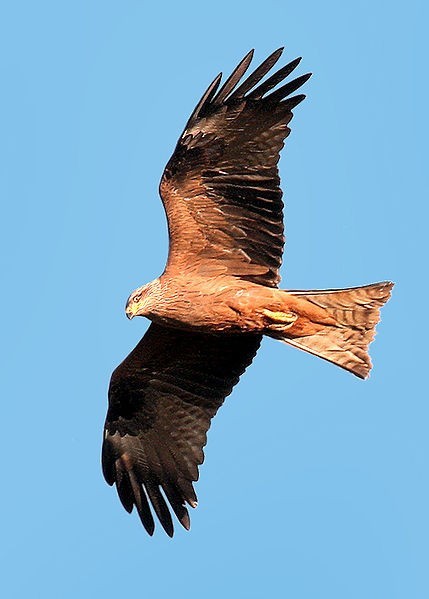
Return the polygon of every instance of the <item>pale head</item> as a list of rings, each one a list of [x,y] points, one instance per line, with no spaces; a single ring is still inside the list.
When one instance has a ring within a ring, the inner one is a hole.
[[[128,318],[131,319],[135,316],[147,316],[150,312],[150,308],[152,304],[153,281],[135,290],[129,297],[127,301],[125,311]]]

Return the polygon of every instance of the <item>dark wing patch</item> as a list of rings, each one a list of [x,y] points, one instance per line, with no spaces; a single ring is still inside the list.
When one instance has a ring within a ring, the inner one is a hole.
[[[170,245],[166,271],[172,276],[178,272],[190,271],[211,275],[224,274],[240,277],[253,282],[273,287],[277,286],[284,245],[283,204],[277,165],[280,151],[290,131],[288,125],[292,117],[292,109],[304,99],[304,95],[288,97],[309,78],[309,74],[301,76],[273,91],[276,86],[296,68],[301,59],[296,59],[260,83],[280,57],[282,49],[278,49],[237,87],[252,59],[253,51],[246,56],[219,90],[220,74],[210,85],[192,114],[162,177],[160,190],[169,223]]]
[[[105,479],[111,485],[116,484],[118,495],[125,509],[130,513],[135,506],[146,531],[153,535],[154,525],[150,504],[168,535],[173,536],[173,524],[167,501],[183,526],[189,530],[190,522],[185,503],[195,507],[197,500],[192,482],[198,480],[198,467],[204,460],[203,449],[211,420],[245,369],[251,362],[260,344],[261,336],[251,334],[225,335],[219,336],[175,330],[152,324],[142,340],[112,375],[109,391],[109,402],[102,453],[102,463]]]

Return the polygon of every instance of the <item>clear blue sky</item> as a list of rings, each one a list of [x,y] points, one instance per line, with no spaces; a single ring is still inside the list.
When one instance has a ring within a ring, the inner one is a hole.
[[[0,133],[2,376],[2,469],[0,562],[2,591],[6,598],[173,597],[177,598],[418,599],[428,598],[428,507],[427,288],[427,10],[423,1],[302,1],[149,3],[136,0],[17,1],[3,4],[0,22]],[[150,540],[134,515],[128,516],[102,478],[99,459],[109,373],[139,340],[147,325],[144,320],[127,321],[123,311],[128,292],[162,272],[167,250],[166,226],[157,188],[161,172],[198,97],[220,69],[227,73],[252,46],[257,60],[285,44],[285,60],[304,56],[300,72],[315,72],[306,89],[309,98],[296,110],[292,132],[280,163],[286,203],[287,243],[282,284],[291,288],[339,287],[390,279],[397,283],[371,351],[376,368],[366,383],[318,359],[269,340],[213,423],[197,489],[200,505],[192,514],[191,533],[179,530],[172,541],[159,530]]]

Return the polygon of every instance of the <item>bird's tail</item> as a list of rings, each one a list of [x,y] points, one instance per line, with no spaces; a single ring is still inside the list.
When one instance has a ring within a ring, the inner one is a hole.
[[[285,324],[283,330],[278,326],[266,333],[289,344],[327,360],[351,372],[362,379],[368,376],[372,366],[368,351],[368,347],[375,335],[375,327],[380,318],[380,309],[389,299],[393,283],[383,282],[360,287],[335,290],[291,291],[287,293],[299,300],[304,298],[306,307],[293,324]],[[312,318],[312,306],[318,316]]]

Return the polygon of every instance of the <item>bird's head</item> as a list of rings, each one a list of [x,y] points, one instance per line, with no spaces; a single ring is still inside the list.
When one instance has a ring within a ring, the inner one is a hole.
[[[128,318],[131,319],[135,316],[146,316],[148,313],[148,290],[149,292],[148,285],[145,285],[132,292],[127,301],[125,311]]]

